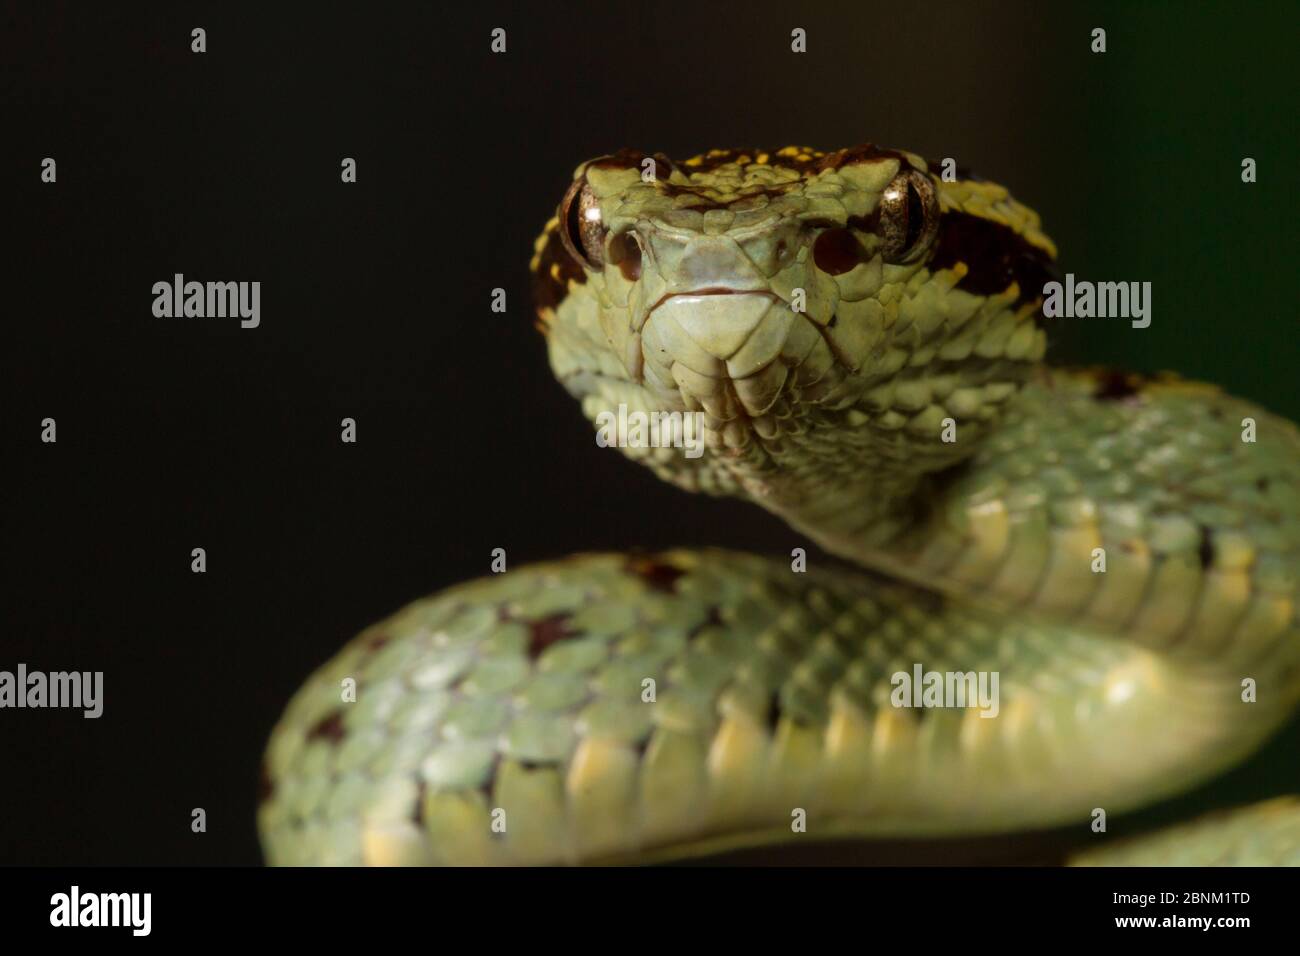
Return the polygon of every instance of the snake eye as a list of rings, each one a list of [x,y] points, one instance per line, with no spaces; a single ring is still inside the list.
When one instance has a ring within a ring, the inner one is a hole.
[[[603,268],[604,260],[603,248],[605,236],[607,231],[603,225],[598,201],[584,177],[575,181],[569,188],[562,201],[558,213],[562,226],[560,233],[563,245],[572,257],[581,264],[596,270]]]
[[[898,264],[915,261],[927,250],[937,232],[939,217],[938,203],[932,181],[922,173],[909,169],[895,177],[883,192],[879,208],[878,233],[883,243],[882,256],[887,263]]]

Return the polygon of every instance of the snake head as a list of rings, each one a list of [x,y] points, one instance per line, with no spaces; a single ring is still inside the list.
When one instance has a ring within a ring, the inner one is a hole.
[[[620,401],[646,409],[702,413],[707,443],[720,461],[690,467],[658,454],[634,454],[680,483],[771,496],[791,468],[807,473],[815,456],[836,455],[835,470],[897,461],[900,445],[915,445],[926,470],[940,469],[973,450],[973,443],[945,448],[940,435],[944,420],[975,425],[965,435],[978,435],[1042,356],[1046,341],[1036,319],[1055,253],[1035,214],[995,184],[968,178],[947,182],[913,153],[864,145],[828,153],[797,147],[774,150],[714,150],[681,162],[628,149],[580,164],[537,246],[533,263],[535,298],[554,370],[591,416]]]

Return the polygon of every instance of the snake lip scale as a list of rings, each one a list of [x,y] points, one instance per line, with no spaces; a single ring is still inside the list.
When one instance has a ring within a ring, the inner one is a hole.
[[[1063,826],[1079,832],[1082,864],[1300,864],[1300,801],[1286,796],[1127,842],[1106,834],[1105,819],[1196,787],[1249,756],[1291,715],[1300,696],[1300,434],[1292,423],[1204,382],[1044,365],[1043,287],[1060,270],[1037,214],[998,184],[961,173],[949,179],[915,153],[865,144],[844,149],[717,149],[680,161],[627,149],[580,164],[536,244],[531,266],[537,320],[555,377],[594,424],[617,410],[699,416],[706,452],[696,458],[622,434],[609,444],[683,491],[738,498],[774,514],[840,563],[708,549],[576,556],[489,575],[415,602],[360,634],[310,678],[287,706],[267,746],[258,823],[268,862],[292,864],[523,864],[648,862],[800,840],[972,837]],[[992,690],[986,708],[927,694],[892,695],[901,673]]]

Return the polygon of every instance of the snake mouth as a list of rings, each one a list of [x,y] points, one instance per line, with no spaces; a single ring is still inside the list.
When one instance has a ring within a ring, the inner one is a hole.
[[[778,300],[775,294],[764,288],[734,288],[718,286],[666,293],[647,311],[651,313],[671,299],[683,297],[687,298],[711,296],[750,295],[760,295],[769,297],[773,301]]]
[[[646,373],[680,394],[687,408],[701,408],[719,422],[756,418],[767,413],[780,397],[792,369],[804,359],[816,336],[806,334],[807,317],[794,313],[786,302],[769,290],[710,287],[664,295],[650,311],[640,340]]]

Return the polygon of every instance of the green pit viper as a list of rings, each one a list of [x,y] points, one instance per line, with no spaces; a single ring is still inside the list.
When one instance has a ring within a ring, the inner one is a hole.
[[[1096,843],[1076,863],[1300,863],[1300,802],[1285,797],[1128,844],[1106,836],[1094,821],[1185,791],[1244,759],[1286,719],[1300,695],[1300,432],[1290,423],[1204,383],[1043,366],[1042,300],[1056,254],[1035,213],[992,182],[932,167],[913,153],[867,146],[844,149],[717,150],[680,162],[627,150],[582,164],[537,244],[532,265],[536,310],[554,373],[594,423],[619,411],[700,413],[705,452],[693,458],[669,442],[617,441],[628,456],[684,490],[738,497],[770,511],[840,562],[706,550],[584,555],[495,574],[416,602],[363,632],[298,691],[272,734],[265,757],[258,825],[268,861],[280,864],[537,864],[658,861],[780,841],[994,834],[1054,826],[1077,827]],[[998,675],[996,717],[970,706],[899,706],[895,676],[923,672]]]

